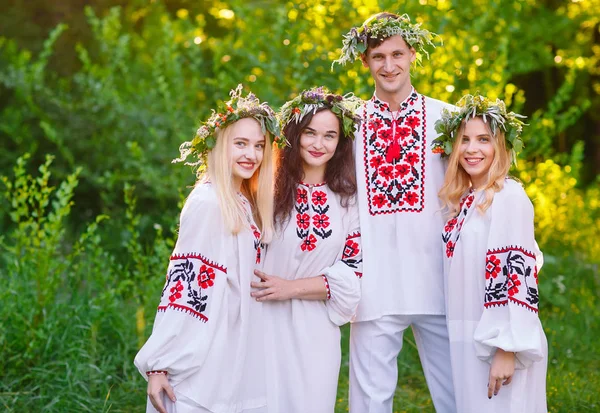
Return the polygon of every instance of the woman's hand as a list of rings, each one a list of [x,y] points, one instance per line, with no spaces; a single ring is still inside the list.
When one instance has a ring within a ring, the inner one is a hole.
[[[254,270],[254,274],[260,278],[261,282],[251,282],[251,287],[256,289],[259,291],[254,291],[250,294],[258,301],[279,301],[288,300],[294,297],[295,292],[294,289],[294,282],[291,280],[287,280],[277,276],[272,275],[268,275],[258,270]]]
[[[169,383],[166,374],[153,374],[148,377],[148,383],[147,392],[150,401],[156,410],[160,413],[168,413],[162,401],[162,391],[164,390],[169,398],[175,403],[176,399],[173,389]]]
[[[506,352],[498,347],[493,358],[490,368],[488,387],[488,398],[491,399],[492,395],[498,395],[499,392],[502,385],[507,385],[511,383],[515,368],[515,356],[513,352]]]

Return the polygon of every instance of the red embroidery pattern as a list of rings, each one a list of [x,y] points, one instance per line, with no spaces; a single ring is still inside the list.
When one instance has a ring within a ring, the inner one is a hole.
[[[322,275],[327,291],[327,299],[329,300],[331,297],[330,287],[328,281],[327,277],[324,275]]]
[[[328,201],[328,197],[326,192],[315,188],[325,185],[323,183],[319,185],[311,186],[312,192],[310,196],[308,190],[301,186],[297,188],[295,208],[296,214],[296,234],[302,241],[300,247],[302,251],[311,251],[315,249],[319,239],[325,239],[331,236],[333,230],[329,229],[330,225],[330,219],[327,214],[330,208]]]
[[[456,245],[460,235],[461,230],[468,212],[474,201],[474,191],[470,191],[461,201],[459,207],[459,213],[456,217],[452,218],[446,222],[442,236],[442,239],[445,244],[446,248],[445,254],[449,259],[453,256]]]
[[[254,247],[256,251],[256,264],[259,264],[261,261],[262,250],[264,247],[264,243],[261,242],[261,233],[259,229],[253,224],[252,223],[251,228],[254,238]]]
[[[486,256],[486,284],[484,304],[484,308],[507,305],[509,302],[517,304],[537,313],[539,301],[538,286],[538,278],[535,255],[519,246],[509,246],[498,249],[488,250]]]
[[[346,241],[342,255],[342,260],[345,264],[351,268],[355,269],[355,273],[357,277],[362,278],[362,270],[361,272],[362,264],[361,237],[360,232],[355,232],[347,235]]]
[[[249,203],[246,198],[242,193],[238,193],[239,198],[245,211],[246,219],[249,225],[254,237],[254,247],[256,251],[256,258],[255,263],[259,264],[261,260],[262,250],[265,245],[261,241],[261,232],[254,223],[252,216],[252,209]]]
[[[227,269],[223,266],[209,260],[201,254],[190,253],[190,254],[173,255],[170,259],[170,264],[165,285],[162,291],[160,304],[157,310],[162,311],[169,309],[184,312],[204,322],[209,321],[205,314],[208,302],[208,290],[214,286],[214,281],[218,273],[227,274]]]
[[[413,89],[411,95],[403,102],[396,118],[392,116],[388,104],[373,97],[366,105],[367,121],[361,126],[363,134],[365,175],[369,209],[370,215],[400,212],[421,212],[424,207],[424,192],[426,141],[426,121],[425,98]]]
[[[168,375],[168,371],[154,370],[152,371],[147,371],[146,374],[148,376],[164,374],[162,375]]]
[[[301,250],[304,251],[311,251],[315,249],[317,240],[315,236],[313,234],[309,234],[303,241],[301,245]]]

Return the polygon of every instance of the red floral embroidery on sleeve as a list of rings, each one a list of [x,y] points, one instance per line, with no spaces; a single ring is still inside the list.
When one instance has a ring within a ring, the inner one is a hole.
[[[172,310],[184,312],[204,322],[209,321],[205,313],[210,300],[210,290],[214,285],[216,277],[227,274],[227,268],[212,261],[200,254],[190,253],[171,256],[166,282],[162,291],[161,300],[157,312]]]
[[[200,271],[197,278],[200,288],[205,289],[213,286],[214,282],[215,274],[213,268],[209,267],[205,265],[200,266]]]
[[[519,246],[509,246],[488,251],[486,257],[486,282],[484,304],[485,308],[515,304],[537,313],[539,301],[536,260],[535,254]]]
[[[346,241],[342,255],[342,261],[349,267],[355,270],[355,275],[362,279],[362,259],[361,240],[361,236],[360,232],[355,232],[347,235]]]

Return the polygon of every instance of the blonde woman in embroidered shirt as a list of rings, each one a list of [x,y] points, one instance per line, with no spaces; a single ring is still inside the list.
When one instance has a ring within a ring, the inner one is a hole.
[[[200,127],[194,139],[181,145],[179,162],[193,155],[199,160],[187,164],[208,166],[186,201],[181,213],[178,239],[171,257],[152,333],[135,358],[135,363],[141,374],[148,379],[148,398],[147,412],[174,413],[224,413],[234,412],[265,413],[264,360],[255,357],[262,348],[262,334],[259,322],[261,307],[250,296],[250,284],[255,266],[261,260],[261,243],[270,241],[273,231],[271,141],[278,133],[278,124],[272,110],[253,95],[243,97],[241,85],[231,93],[231,98]]]
[[[291,144],[279,153],[275,188],[275,212],[276,236],[267,249],[264,270],[255,272],[263,281],[253,283],[253,297],[264,303],[263,310],[265,326],[265,350],[260,357],[266,366],[268,411],[272,413],[330,413],[334,412],[341,359],[340,334],[339,326],[350,321],[358,304],[362,266],[360,232],[357,209],[354,198],[356,187],[352,157],[352,137],[357,119],[353,111],[362,103],[357,97],[336,95],[323,88],[314,88],[305,91],[282,107],[280,114],[285,136]]]
[[[443,233],[445,264],[446,302],[457,410],[462,413],[547,413],[545,388],[547,363],[547,342],[538,315],[538,278],[542,257],[534,238],[534,209],[520,183],[507,177],[511,162],[522,146],[521,135],[523,123],[518,114],[507,112],[503,101],[491,101],[481,96],[466,95],[459,103],[456,112],[445,111],[435,128],[441,134],[433,143],[433,151],[450,157],[444,184],[439,194],[449,215]]]

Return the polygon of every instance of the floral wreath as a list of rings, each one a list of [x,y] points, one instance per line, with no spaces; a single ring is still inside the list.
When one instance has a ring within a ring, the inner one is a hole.
[[[372,38],[382,40],[395,35],[401,35],[409,46],[414,48],[419,52],[429,57],[426,47],[428,45],[435,47],[433,39],[440,36],[420,27],[420,23],[411,24],[410,18],[406,13],[396,18],[391,16],[379,17],[377,15],[373,16],[365,21],[361,27],[354,27],[344,36],[342,52],[339,58],[333,62],[332,67],[336,63],[343,65],[349,62],[352,62],[359,58],[361,54],[365,53],[368,47],[368,39]]]
[[[304,91],[292,100],[285,103],[282,107],[279,114],[281,124],[283,129],[291,121],[298,123],[309,113],[316,113],[318,109],[325,107],[331,110],[342,122],[343,132],[346,137],[354,138],[354,126],[360,123],[361,119],[356,113],[357,109],[362,106],[363,100],[350,93],[342,96],[331,93],[326,87],[316,87]]]
[[[512,112],[507,112],[505,103],[499,99],[493,101],[480,95],[471,95],[469,94],[462,97],[457,104],[457,110],[453,111],[446,109],[442,110],[441,118],[435,124],[435,130],[439,135],[432,143],[432,152],[447,156],[451,154],[456,136],[455,135],[461,124],[466,119],[481,116],[484,122],[489,121],[491,131],[495,135],[497,130],[500,129],[504,131],[507,146],[515,155],[523,149],[523,142],[521,138],[522,129],[525,123],[518,118],[524,118],[526,117]]]
[[[171,163],[182,162],[186,165],[197,166],[205,163],[207,155],[216,145],[216,129],[224,129],[229,125],[241,119],[251,117],[258,121],[264,134],[269,134],[272,141],[281,146],[286,144],[285,140],[280,137],[280,126],[274,111],[266,102],[262,102],[251,92],[245,97],[241,96],[243,87],[240,83],[236,88],[230,91],[230,100],[218,103],[217,111],[213,110],[211,116],[198,129],[193,139],[182,143],[179,148],[180,156]],[[197,160],[193,162],[185,162],[190,155],[195,155]]]

